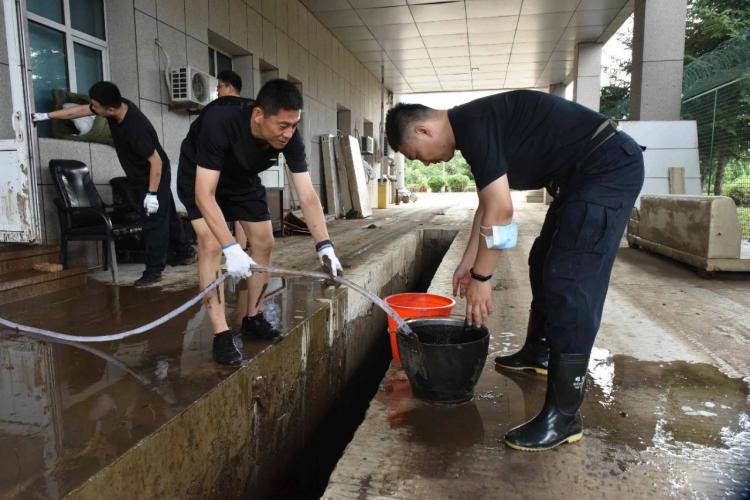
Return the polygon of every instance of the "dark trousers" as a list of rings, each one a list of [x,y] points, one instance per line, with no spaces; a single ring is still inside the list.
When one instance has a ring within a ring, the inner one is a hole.
[[[640,146],[626,134],[619,132],[575,169],[549,208],[540,235],[535,241],[529,255],[530,279],[533,297],[532,309],[545,326],[545,335],[548,339],[552,350],[562,353],[590,353],[601,322],[601,316],[613,265],[631,210],[643,185],[644,175],[643,155]]]
[[[161,273],[166,266],[168,250],[171,246],[177,254],[186,254],[189,244],[178,216],[170,186],[170,176],[163,176],[157,194],[159,209],[155,214],[147,215],[141,204],[147,191],[147,186],[142,186],[139,192],[141,203],[140,207],[141,223],[143,233],[146,273]]]

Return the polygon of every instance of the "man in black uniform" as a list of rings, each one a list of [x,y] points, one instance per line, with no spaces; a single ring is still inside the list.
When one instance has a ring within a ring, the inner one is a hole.
[[[466,297],[468,324],[484,324],[491,312],[491,276],[501,250],[515,246],[517,227],[512,221],[513,208],[509,189],[528,190],[546,187],[555,197],[529,255],[530,279],[533,294],[526,340],[520,352],[494,359],[498,367],[511,370],[530,370],[547,375],[547,395],[543,409],[534,419],[509,431],[504,439],[511,448],[533,451],[544,450],[582,438],[582,423],[579,410],[584,394],[584,383],[588,361],[600,321],[613,263],[631,210],[643,184],[644,168],[641,148],[632,138],[616,130],[616,125],[603,115],[570,101],[541,92],[521,90],[488,96],[448,110],[436,110],[413,104],[399,104],[388,112],[386,125],[389,144],[408,158],[428,163],[449,160],[458,148],[470,165],[477,187],[479,202],[466,251],[453,276],[454,292]]]
[[[134,103],[122,97],[116,85],[110,82],[102,81],[95,84],[89,89],[92,104],[75,106],[47,113],[34,113],[32,118],[35,122],[51,119],[73,119],[96,114],[107,119],[118,158],[128,178],[136,186],[143,201],[143,209],[140,213],[145,250],[145,260],[146,268],[141,278],[135,281],[135,286],[145,286],[158,282],[166,265],[168,248],[171,239],[177,254],[175,261],[181,263],[192,262],[193,249],[188,242],[180,225],[170,187],[171,173],[169,160],[160,143],[156,132],[152,124]]]
[[[228,274],[238,277],[249,277],[248,292],[248,315],[242,321],[241,333],[245,337],[276,341],[281,334],[264,317],[262,311],[262,295],[269,277],[267,273],[251,273],[250,268],[256,262],[270,266],[274,240],[270,214],[266,200],[266,192],[258,174],[272,165],[282,153],[292,173],[292,182],[298,194],[306,222],[315,241],[320,261],[333,276],[342,271],[329,237],[322,208],[308,173],[304,144],[297,127],[301,118],[302,96],[292,82],[278,79],[267,82],[261,89],[255,101],[231,95],[220,97],[205,107],[190,129],[182,144],[178,172],[178,195],[187,209],[198,239],[199,284],[203,289],[217,276],[223,250]],[[243,359],[226,320],[220,289],[206,297],[206,304],[214,332],[213,351],[214,358],[219,364],[236,365]],[[250,242],[252,260],[235,240],[228,229],[226,221],[239,221]]]

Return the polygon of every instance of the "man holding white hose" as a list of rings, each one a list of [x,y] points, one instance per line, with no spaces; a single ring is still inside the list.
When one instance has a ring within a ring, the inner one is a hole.
[[[228,275],[248,279],[248,315],[242,320],[242,337],[269,340],[279,340],[280,332],[264,318],[262,310],[262,295],[269,278],[267,273],[252,273],[250,267],[255,264],[270,265],[274,239],[270,214],[266,200],[266,192],[258,174],[272,165],[282,153],[292,173],[291,180],[299,197],[306,223],[312,235],[320,262],[329,274],[336,276],[343,272],[328,234],[323,210],[308,171],[303,140],[297,128],[301,120],[302,97],[295,85],[286,80],[276,79],[265,83],[255,101],[231,95],[221,97],[206,106],[194,123],[182,144],[178,172],[178,195],[185,206],[198,239],[198,262],[200,287],[205,288],[216,278],[223,252]],[[238,365],[243,358],[235,340],[235,334],[227,324],[221,287],[206,297],[206,304],[214,332],[213,355],[216,362],[226,365]],[[249,240],[252,259],[233,238],[226,221],[238,221]]]

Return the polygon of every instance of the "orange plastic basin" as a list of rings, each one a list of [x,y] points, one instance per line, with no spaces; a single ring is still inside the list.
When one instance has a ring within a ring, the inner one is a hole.
[[[450,316],[455,305],[455,300],[449,297],[435,294],[423,293],[401,293],[385,297],[385,302],[398,314],[404,319]],[[396,335],[397,325],[394,319],[388,316],[388,328],[390,339],[393,358],[396,362],[400,363],[400,359]]]

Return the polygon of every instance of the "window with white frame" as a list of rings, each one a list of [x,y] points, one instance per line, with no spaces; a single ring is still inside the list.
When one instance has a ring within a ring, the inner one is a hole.
[[[209,74],[212,76],[216,76],[224,70],[232,70],[233,68],[232,57],[212,47],[208,47],[209,59]]]
[[[31,66],[35,108],[38,112],[52,110],[52,89],[63,89],[86,94],[90,86],[97,82],[108,78],[108,58],[105,17],[104,0],[26,0]],[[37,131],[43,136],[49,135],[48,128],[42,127]]]

